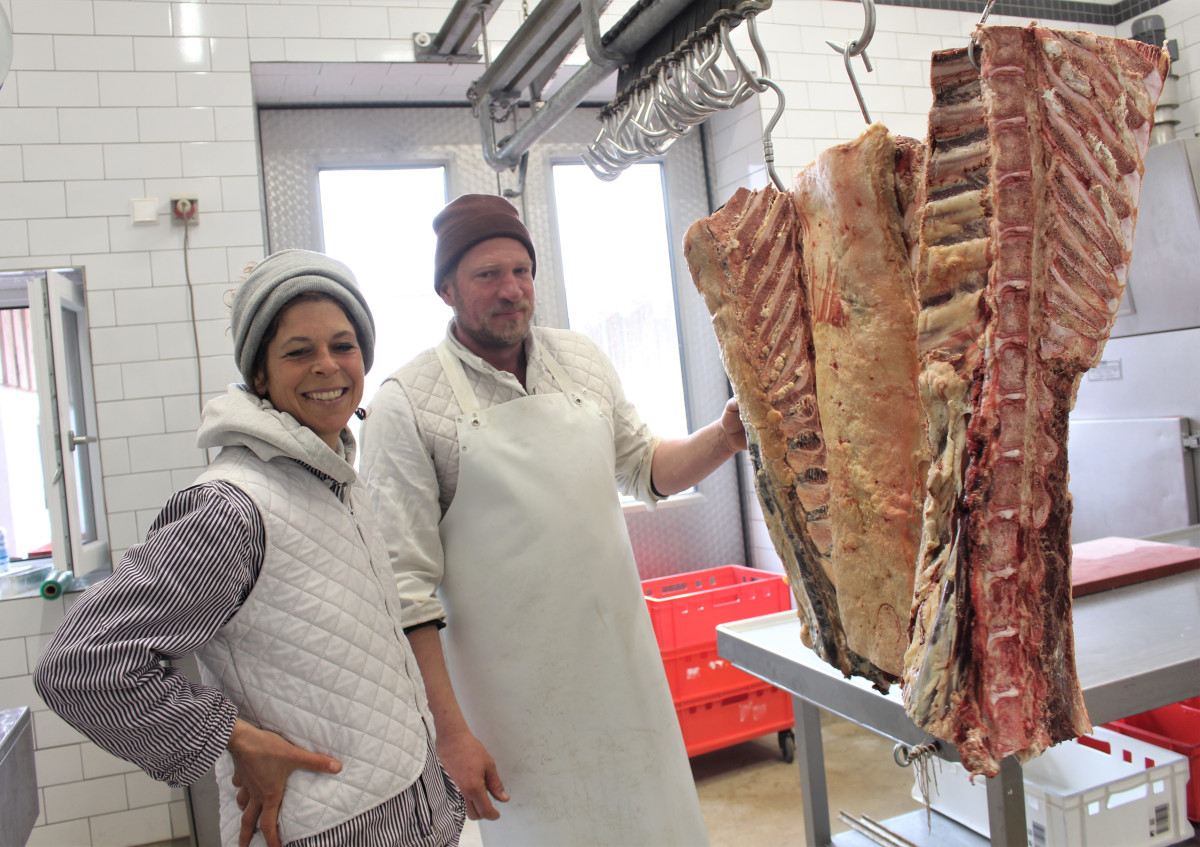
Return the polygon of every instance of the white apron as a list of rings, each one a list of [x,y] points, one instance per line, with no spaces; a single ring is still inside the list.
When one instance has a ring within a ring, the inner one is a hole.
[[[549,356],[545,364],[563,392],[525,396],[488,409],[480,409],[460,362],[444,341],[436,350],[463,412],[457,419],[461,461],[455,498],[439,526],[446,559],[441,594],[448,621],[442,633],[452,684],[470,728],[492,754],[511,801],[497,804],[500,820],[479,822],[486,847],[593,847],[600,845],[704,847],[708,842],[691,771],[644,600],[615,485],[612,430],[595,403],[581,392]]]

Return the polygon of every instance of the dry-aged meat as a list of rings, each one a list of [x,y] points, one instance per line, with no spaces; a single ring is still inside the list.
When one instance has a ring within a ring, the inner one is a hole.
[[[860,657],[850,655],[838,616],[835,589],[828,571],[832,541],[827,511],[828,491],[825,447],[818,415],[813,377],[811,333],[804,290],[799,283],[798,223],[792,198],[769,186],[761,191],[738,190],[717,213],[692,225],[685,236],[684,251],[694,280],[712,315],[724,365],[734,387],[747,432],[757,491],[766,522],[798,601],[804,641],[826,661],[848,674],[856,672],[878,677],[878,669],[868,667]]]
[[[1168,62],[1165,52],[1137,42],[1042,28],[986,27],[977,34],[982,48],[981,103],[977,105],[964,69],[961,87],[953,84],[958,58],[943,53],[934,73],[937,100],[930,121],[930,157],[918,276],[921,301],[922,397],[930,411],[935,466],[931,472],[904,695],[909,713],[920,726],[957,744],[963,763],[972,773],[994,775],[1007,754],[1024,760],[1090,728],[1074,668],[1066,449],[1068,417],[1082,373],[1097,363],[1117,312],[1129,261],[1144,154]],[[978,156],[986,141],[986,181]],[[983,266],[987,274],[981,300],[977,295]],[[981,105],[982,131],[974,124]]]
[[[881,124],[874,124],[856,141],[827,149],[796,180],[795,197],[802,227],[803,278],[809,293],[816,368],[816,391],[826,448],[829,485],[829,511],[833,542],[831,572],[848,647],[897,680],[901,677],[908,632],[926,464],[917,387],[916,301],[905,234],[905,210],[899,206],[913,197],[923,155],[916,141],[894,139]]]

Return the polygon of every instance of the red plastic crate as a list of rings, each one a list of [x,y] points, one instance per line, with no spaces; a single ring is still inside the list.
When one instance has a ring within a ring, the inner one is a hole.
[[[720,656],[714,644],[709,649],[676,651],[662,654],[672,698],[677,703],[700,699],[711,699],[735,690],[739,690],[762,682],[758,678],[738,669]]]
[[[665,654],[681,650],[715,648],[717,624],[745,619],[791,609],[791,595],[782,575],[737,565],[728,565],[720,567],[646,580],[642,584],[660,650]]]
[[[759,683],[726,694],[714,699],[677,703],[676,710],[688,755],[692,757],[775,732],[791,729],[793,725],[792,700],[789,694],[768,684]]]
[[[1200,821],[1200,697],[1187,700],[1126,718],[1104,725],[1108,728],[1134,738],[1172,751],[1188,758],[1190,769],[1190,777],[1187,787],[1187,818],[1192,821]]]

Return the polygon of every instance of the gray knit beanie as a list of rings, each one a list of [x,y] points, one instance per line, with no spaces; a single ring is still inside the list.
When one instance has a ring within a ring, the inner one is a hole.
[[[354,275],[346,265],[321,253],[297,249],[289,249],[272,254],[257,264],[235,292],[232,307],[232,326],[235,358],[240,372],[248,385],[253,385],[255,360],[267,329],[277,314],[298,295],[309,292],[320,292],[328,295],[342,307],[356,331],[364,365],[364,373],[372,367],[375,330],[372,314],[356,283]]]

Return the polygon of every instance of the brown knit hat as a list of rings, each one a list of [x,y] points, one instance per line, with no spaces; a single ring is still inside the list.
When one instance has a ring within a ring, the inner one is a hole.
[[[507,200],[496,195],[468,194],[459,197],[447,205],[432,221],[437,238],[435,253],[435,290],[440,293],[443,279],[452,271],[463,254],[480,242],[495,237],[509,237],[520,241],[527,248],[536,275],[536,254],[530,234],[520,219],[517,209]]]

